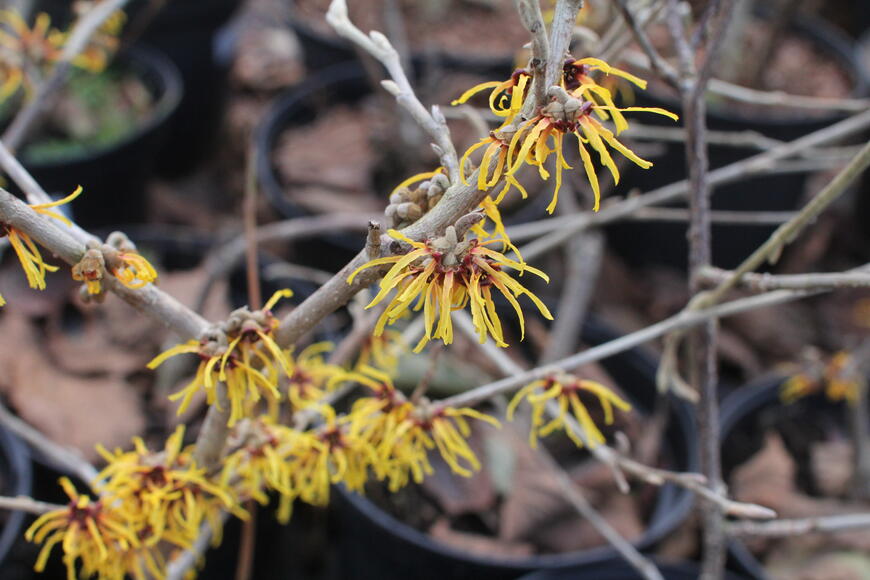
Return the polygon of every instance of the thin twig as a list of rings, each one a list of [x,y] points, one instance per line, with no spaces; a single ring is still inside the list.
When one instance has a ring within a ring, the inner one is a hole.
[[[718,14],[712,16],[713,25],[700,65],[695,70],[694,53],[675,0],[668,0],[668,27],[681,62],[679,89],[681,93],[686,131],[686,163],[689,175],[689,204],[690,216],[688,233],[689,251],[689,290],[694,296],[703,289],[700,274],[712,262],[711,192],[707,138],[706,88],[723,43],[733,0],[722,0]],[[700,395],[697,409],[702,471],[712,491],[723,490],[719,436],[718,377],[717,342],[718,338],[718,319],[707,320],[701,329],[695,330],[689,346],[689,362],[692,389]],[[726,540],[722,507],[715,502],[705,500],[700,503],[703,522],[703,552],[701,578],[707,580],[720,578],[724,569]]]
[[[58,504],[53,504],[34,500],[33,498],[26,496],[20,496],[12,497],[0,496],[0,509],[22,511],[33,514],[38,515],[53,511],[64,509],[66,506]]]
[[[564,61],[569,51],[572,34],[576,21],[577,15],[583,4],[583,0],[557,0],[552,19],[549,44],[549,54],[546,69],[545,86],[548,88],[558,84],[563,72]]]
[[[638,21],[631,8],[629,0],[617,0],[616,3],[625,22],[632,31],[635,39],[649,59],[650,65],[655,73],[673,87],[679,87],[680,80],[676,70],[657,51],[645,31],[643,27]]]
[[[384,88],[394,96],[399,104],[403,106],[420,126],[430,135],[438,149],[440,159],[452,184],[459,183],[459,175],[458,158],[445,119],[436,106],[431,112],[426,110],[414,92],[403,68],[399,55],[386,37],[378,31],[372,31],[367,35],[354,25],[349,18],[345,0],[333,0],[326,15],[326,19],[338,35],[348,39],[382,63],[390,75],[393,81],[381,81]]]
[[[843,272],[833,273],[813,273],[790,275],[775,275],[767,273],[751,273],[743,275],[739,283],[741,287],[757,292],[764,292],[780,289],[825,289],[866,287],[870,286],[870,264]],[[700,273],[704,282],[718,285],[728,280],[735,274],[731,271],[710,267],[705,269]]]
[[[792,94],[781,91],[766,91],[740,86],[718,78],[714,78],[709,81],[707,89],[711,95],[728,98],[736,101],[769,107],[785,107],[795,109],[810,109],[816,111],[839,111],[857,113],[867,110],[870,105],[870,99],[864,98],[846,98],[816,97]],[[625,61],[638,69],[655,72],[649,58],[644,54],[632,51],[627,51],[624,56]]]
[[[508,393],[524,385],[560,370],[571,370],[581,366],[625,351],[675,330],[692,327],[702,323],[708,319],[724,317],[759,308],[771,306],[803,298],[824,292],[824,290],[808,291],[781,290],[726,302],[704,310],[679,313],[650,326],[552,363],[474,388],[459,394],[438,401],[437,405],[447,407],[473,406],[500,394]]]
[[[243,222],[245,243],[247,288],[248,294],[248,303],[251,309],[256,310],[260,308],[263,302],[260,281],[257,238],[257,179],[254,149],[252,145],[248,151],[245,175],[245,186],[243,204]]]
[[[65,446],[52,440],[8,410],[4,405],[0,405],[0,424],[20,438],[37,451],[53,466],[63,472],[71,474],[86,484],[90,484],[96,480],[98,472],[81,454],[77,449]]]
[[[745,521],[735,522],[728,525],[729,534],[737,536],[781,537],[799,535],[815,532],[841,532],[866,528],[870,528],[870,513],[852,513],[847,514],[790,519],[783,519],[767,522],[753,522]]]
[[[0,189],[0,222],[28,234],[33,240],[70,265],[78,263],[85,251],[85,245],[71,236],[68,230],[61,227],[54,221],[37,213],[26,204],[5,190]],[[204,319],[152,284],[136,290],[128,288],[109,275],[103,279],[103,284],[130,305],[171,329],[183,338],[198,338],[208,324]]]
[[[660,486],[668,482],[676,484],[720,505],[725,513],[739,517],[759,519],[767,519],[776,517],[776,513],[768,508],[755,504],[734,501],[719,493],[713,491],[706,485],[707,479],[702,474],[673,472],[648,466],[627,457],[605,444],[587,444],[586,446],[595,458],[610,468],[621,491],[626,494],[630,491],[623,475],[623,471],[651,485]],[[478,348],[493,362],[506,377],[510,377],[523,374],[524,370],[500,349],[491,343],[478,344]],[[456,313],[457,328],[472,340],[476,339],[473,323],[467,313],[461,311]],[[586,433],[571,416],[565,416],[566,424],[582,441],[588,441]],[[551,414],[559,415],[558,405],[550,405],[547,410]],[[461,395],[449,399],[456,401]]]
[[[366,230],[366,218],[377,219],[384,216],[352,214],[354,213],[337,213],[298,218],[276,222],[259,227],[256,233],[256,244],[261,245],[279,241],[286,242],[324,234],[345,231],[357,231],[362,232]],[[245,253],[246,245],[244,234],[240,234],[208,254],[204,261],[204,269],[208,272],[208,276],[197,297],[195,311],[201,311],[208,299],[214,285],[236,267]]]
[[[527,118],[531,117],[535,108],[544,106],[547,101],[547,86],[545,82],[547,64],[549,57],[549,43],[546,33],[546,29],[540,7],[539,0],[515,0],[515,4],[522,23],[531,35],[531,57],[529,65],[532,73],[532,86],[531,91],[535,97],[526,101],[523,115]]]
[[[566,242],[581,231],[623,219],[631,215],[640,208],[663,204],[683,198],[689,190],[688,180],[683,180],[656,189],[642,195],[626,199],[616,204],[604,208],[596,214],[583,214],[551,218],[548,222],[551,233],[544,236],[522,249],[523,255],[531,260],[531,256],[540,255]],[[870,109],[825,128],[770,150],[712,171],[708,175],[708,182],[711,186],[729,183],[750,177],[773,167],[777,162],[803,151],[859,132],[870,126]]]
[[[539,446],[536,453],[546,463],[566,498],[574,508],[623,558],[630,565],[646,580],[665,580],[653,562],[645,557],[627,540],[597,511],[593,507],[564,470],[558,464],[544,446]]]

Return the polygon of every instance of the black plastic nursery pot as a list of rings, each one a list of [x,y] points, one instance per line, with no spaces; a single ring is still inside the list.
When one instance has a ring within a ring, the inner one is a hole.
[[[33,479],[32,468],[29,451],[27,445],[3,427],[0,431],[0,493],[6,497],[25,496],[31,496]],[[4,578],[8,575],[13,576],[21,566],[16,563],[7,562],[14,544],[22,538],[24,531],[24,526],[27,515],[21,511],[3,511],[0,515],[0,569]],[[32,563],[28,563],[28,570]]]
[[[512,558],[480,555],[466,552],[438,541],[392,516],[361,495],[336,487],[334,496],[340,533],[339,550],[342,577],[356,580],[381,579],[512,579],[537,570],[587,570],[603,564],[618,561],[620,557],[612,547],[605,546],[581,552]],[[622,388],[635,406],[642,411],[649,411],[655,403],[657,395],[654,379],[656,365],[642,350],[633,349],[601,361],[605,369]],[[684,489],[667,484],[661,488],[643,534],[634,544],[640,549],[649,549],[682,524],[691,509],[694,497]],[[696,430],[688,403],[671,398],[669,402],[669,418],[663,446],[674,463],[671,468],[682,471],[694,471],[698,467]],[[616,338],[616,333],[601,323],[591,320],[584,325],[583,341],[591,346]]]
[[[290,19],[289,24],[296,34],[302,48],[304,63],[308,71],[317,72],[342,63],[353,62],[359,63],[359,56],[350,43],[334,34],[327,34],[317,29],[298,15],[293,15]],[[514,54],[490,57],[439,50],[437,51],[415,52],[411,54],[412,73],[417,76],[423,75],[429,70],[444,69],[478,74],[495,78],[504,78],[510,74],[514,66]]]
[[[151,177],[157,153],[168,135],[168,120],[178,106],[183,90],[178,70],[166,56],[156,50],[137,46],[118,58],[112,66],[122,67],[133,72],[141,78],[154,100],[151,116],[139,126],[134,128],[116,143],[48,160],[29,159],[27,148],[23,150],[22,161],[40,185],[49,193],[63,196],[73,192],[78,185],[83,186],[84,193],[70,205],[78,224],[91,229],[108,228],[125,224],[144,223],[146,216],[145,182]]]
[[[146,0],[132,0],[124,8],[127,20],[122,37],[132,30],[136,35],[136,46],[144,44],[158,49],[167,55],[181,73],[185,90],[180,103],[170,120],[170,138],[160,150],[155,168],[162,177],[177,177],[194,169],[213,152],[221,124],[226,101],[229,60],[218,41],[219,33],[241,4],[241,0],[175,0],[157,3]],[[67,0],[36,0],[34,11],[50,13],[54,25],[64,27],[72,24],[71,2]]]
[[[720,422],[722,449],[723,478],[727,484],[734,469],[747,461],[762,448],[764,434],[767,429],[776,428],[783,436],[786,447],[790,447],[789,437],[803,437],[816,432],[820,424],[841,427],[847,424],[847,410],[844,403],[832,403],[819,394],[806,397],[790,404],[783,404],[780,399],[780,389],[785,379],[779,375],[762,379],[742,387],[726,397],[722,404]],[[729,551],[733,564],[732,568],[756,580],[770,580],[763,566],[742,542],[732,540],[729,545]],[[809,470],[810,458],[799,457],[797,477],[802,478],[804,470]]]
[[[588,569],[566,570],[546,570],[536,572],[523,576],[521,580],[642,580],[643,578],[638,571],[625,562],[614,562],[601,566]],[[694,562],[664,562],[653,559],[653,562],[665,580],[697,580],[700,576],[700,566]],[[747,580],[745,577],[726,570],[723,576],[723,580]]]
[[[305,217],[311,213],[294,201],[290,190],[283,184],[272,158],[272,154],[283,132],[289,128],[298,127],[310,123],[329,108],[338,104],[354,104],[371,91],[363,70],[357,63],[346,63],[325,70],[299,86],[289,90],[273,104],[254,135],[258,178],[262,191],[274,209],[286,219]],[[298,242],[299,262],[315,267],[337,270],[345,265],[364,245],[364,235],[334,232],[322,236],[315,240]]]
[[[156,169],[162,177],[177,177],[190,172],[210,157],[215,150],[228,96],[228,78],[232,53],[232,36],[225,33],[227,23],[241,4],[241,0],[174,0],[166,3],[147,25],[140,40],[164,52],[180,71],[185,89],[181,102],[170,118],[170,137],[158,155]],[[130,8],[130,23],[135,24],[138,18],[145,18],[149,2],[135,1]]]
[[[608,240],[611,247],[631,265],[656,264],[687,270],[687,222],[656,222],[630,221],[607,227]],[[712,202],[713,210],[754,211],[790,211],[799,207],[809,173],[784,173],[742,179],[734,183],[716,187]],[[833,124],[847,116],[840,113],[820,113],[783,115],[768,107],[757,111],[729,110],[710,101],[708,105],[707,122],[709,130],[728,131],[753,131],[777,140],[790,141]],[[797,21],[792,30],[796,35],[813,43],[820,53],[827,55],[848,74],[852,83],[852,96],[863,96],[867,91],[867,82],[856,59],[853,42],[835,29],[820,22]],[[629,163],[616,192],[624,195],[636,188],[646,192],[687,178],[684,143],[661,143],[662,154],[647,157],[655,166],[645,171]],[[769,237],[775,225],[714,224],[712,228],[713,264],[725,268],[733,268]],[[755,149],[710,144],[708,149],[711,170],[721,167],[760,153]],[[637,105],[662,107],[682,115],[682,104],[674,98],[652,90],[636,92]],[[675,126],[669,119],[638,113],[635,118],[644,123]],[[673,206],[685,207],[682,203]]]
[[[779,392],[784,379],[780,377],[772,377],[743,387],[735,391],[723,401],[720,413],[720,427],[724,476],[726,483],[734,468],[749,458],[751,454],[760,448],[761,428],[759,418],[762,411],[780,405]],[[769,580],[763,567],[742,542],[732,539],[729,543],[729,554],[735,562],[737,568],[756,580]]]

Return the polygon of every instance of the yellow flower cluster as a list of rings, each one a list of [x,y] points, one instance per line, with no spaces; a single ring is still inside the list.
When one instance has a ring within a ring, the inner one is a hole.
[[[172,401],[182,400],[177,413],[182,414],[189,406],[197,392],[204,391],[208,405],[219,405],[218,388],[221,383],[226,384],[226,395],[230,405],[228,424],[233,427],[241,418],[253,416],[259,402],[264,399],[268,406],[268,415],[277,420],[280,409],[280,402],[286,398],[294,411],[305,408],[320,400],[341,381],[346,373],[342,368],[326,363],[323,354],[332,348],[332,344],[324,342],[311,345],[294,356],[291,350],[282,349],[275,340],[274,334],[280,323],[271,310],[280,299],[292,296],[291,290],[283,290],[275,293],[261,310],[252,312],[245,307],[233,311],[227,320],[209,329],[200,340],[192,340],[175,346],[160,354],[147,364],[148,368],[153,369],[172,357],[181,354],[196,354],[201,359],[194,377],[181,391],[169,396]],[[286,381],[286,392],[282,392],[281,379]]]
[[[849,352],[841,351],[831,355],[830,359],[804,371],[791,376],[783,382],[780,393],[781,400],[785,403],[790,404],[802,398],[815,393],[823,392],[830,401],[845,401],[852,406],[858,403],[859,393],[865,381]]]
[[[473,409],[442,407],[424,400],[416,404],[407,401],[402,393],[396,389],[388,375],[372,368],[364,368],[352,378],[368,388],[372,395],[356,400],[349,416],[355,430],[376,448],[377,462],[374,470],[377,478],[387,480],[391,491],[397,490],[412,480],[418,483],[433,471],[427,455],[435,448],[454,473],[467,477],[480,468],[480,462],[466,440],[472,430],[467,419],[476,419],[498,427],[499,423],[496,419]]]
[[[534,381],[518,391],[508,406],[507,413],[508,420],[512,420],[520,403],[525,399],[531,407],[531,418],[530,445],[535,448],[539,437],[545,437],[558,430],[563,430],[576,445],[582,447],[585,439],[592,447],[605,442],[605,437],[592,418],[586,406],[581,399],[581,393],[586,392],[597,398],[604,412],[604,422],[609,425],[614,421],[613,407],[626,411],[631,409],[631,405],[607,387],[597,382],[581,379],[568,373],[560,373],[541,380]],[[558,415],[546,423],[545,416],[547,405],[552,402],[558,406]],[[567,423],[569,415],[576,419],[585,436],[581,438]]]
[[[31,27],[15,9],[0,10],[0,78],[0,103],[15,94],[19,89],[23,89],[26,99],[31,98],[36,84],[49,67],[61,59],[69,34],[52,27],[50,16],[45,13],[37,14]],[[119,35],[125,20],[124,12],[118,11],[109,17],[103,25],[93,34],[84,50],[72,60],[73,66],[97,73],[104,69],[110,56],[117,50]]]
[[[450,312],[470,306],[473,322],[482,344],[490,334],[499,346],[507,346],[492,294],[492,288],[497,289],[513,307],[521,323],[521,331],[524,335],[524,317],[517,298],[525,294],[546,318],[553,319],[545,305],[530,291],[505,272],[503,268],[532,273],[548,281],[544,273],[526,264],[512,260],[486,246],[500,240],[494,239],[484,241],[459,239],[454,226],[449,226],[443,237],[421,242],[413,241],[394,229],[388,235],[412,247],[406,254],[373,259],[353,272],[348,280],[349,284],[360,271],[376,266],[393,264],[380,283],[380,290],[366,308],[371,307],[384,300],[391,291],[397,291],[375,326],[374,335],[379,337],[388,323],[393,323],[411,309],[415,311],[424,310],[425,332],[413,351],[418,352],[433,338],[440,339],[446,344],[451,344],[454,336]]]
[[[252,312],[245,307],[235,310],[227,320],[210,328],[200,340],[192,340],[175,346],[160,354],[147,364],[148,368],[153,369],[172,357],[181,354],[196,354],[201,359],[193,380],[180,391],[170,396],[171,401],[182,400],[177,413],[183,413],[200,390],[205,392],[208,404],[213,405],[219,404],[218,388],[221,383],[226,384],[226,396],[230,404],[229,425],[233,425],[248,414],[249,409],[265,396],[273,408],[282,397],[278,389],[278,380],[282,373],[289,377],[294,373],[287,353],[275,342],[274,333],[280,323],[270,311],[280,299],[292,296],[291,290],[283,290],[275,293],[261,310]]]
[[[183,428],[179,427],[167,441],[165,449],[160,452],[149,451],[141,439],[135,438],[133,451],[97,449],[109,464],[97,477],[100,498],[96,501],[78,493],[68,479],[62,478],[60,484],[70,498],[69,506],[41,515],[26,532],[26,539],[43,545],[34,569],[42,571],[54,546],[61,543],[68,579],[97,576],[102,579],[121,580],[128,575],[137,580],[165,578],[166,564],[164,556],[166,545],[189,550],[198,536],[201,524],[206,521],[215,532],[214,541],[220,543],[221,510],[229,510],[239,517],[247,516],[231,495],[209,481],[204,469],[197,466],[191,457],[191,447],[182,447]],[[76,572],[78,564],[81,569],[79,577]]]
[[[536,167],[542,180],[547,180],[551,174],[544,166],[550,155],[555,155],[555,187],[552,201],[547,209],[550,213],[554,211],[562,181],[562,170],[571,168],[566,162],[563,151],[563,139],[566,134],[574,134],[578,143],[578,151],[588,179],[595,194],[595,211],[599,209],[600,189],[596,170],[586,144],[599,155],[601,164],[608,168],[617,184],[620,176],[608,146],[643,168],[649,168],[652,164],[636,155],[615,137],[629,126],[622,112],[642,111],[663,115],[678,120],[676,115],[663,109],[651,107],[617,107],[608,88],[596,82],[590,73],[597,71],[621,77],[645,90],[646,82],[597,58],[584,58],[577,60],[570,59],[565,62],[560,85],[548,88],[550,102],[529,119],[522,118],[521,110],[531,84],[531,72],[524,70],[517,70],[508,81],[482,83],[465,92],[453,104],[463,103],[479,92],[490,90],[489,101],[491,112],[505,120],[500,126],[466,151],[460,164],[462,169],[475,151],[484,148],[477,180],[477,188],[487,192],[503,179],[505,183],[493,200],[498,204],[511,187],[516,187],[525,198],[527,193],[515,176],[524,165]],[[612,120],[615,126],[615,134],[600,122]],[[467,180],[463,170],[462,179]]]

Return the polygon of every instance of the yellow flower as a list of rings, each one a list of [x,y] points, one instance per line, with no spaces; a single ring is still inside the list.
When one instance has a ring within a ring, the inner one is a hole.
[[[293,456],[289,460],[292,477],[291,486],[301,500],[314,505],[326,505],[329,497],[329,485],[342,482],[348,489],[361,492],[368,477],[368,468],[377,464],[378,459],[374,447],[359,431],[359,425],[350,416],[337,417],[334,410],[328,405],[321,405],[318,409],[323,417],[325,423],[318,428],[307,432],[299,438]]]
[[[460,241],[453,226],[449,226],[444,237],[422,242],[413,241],[394,229],[387,232],[394,238],[410,245],[412,249],[406,254],[374,259],[357,269],[348,279],[349,284],[359,272],[370,267],[393,264],[380,283],[380,290],[366,308],[371,307],[384,300],[391,291],[397,291],[375,325],[374,336],[381,335],[387,323],[392,323],[410,309],[424,311],[425,333],[414,349],[418,353],[432,338],[440,339],[446,344],[452,343],[453,331],[450,313],[469,304],[473,321],[481,343],[485,342],[487,335],[491,335],[499,346],[507,346],[492,295],[492,288],[497,289],[515,309],[524,335],[524,317],[517,299],[520,295],[527,295],[546,318],[553,319],[545,305],[530,291],[502,270],[507,267],[522,273],[528,271],[548,281],[544,273],[523,263],[514,261],[485,246],[501,240],[493,239],[481,242],[476,239]]]
[[[193,380],[182,390],[170,396],[170,400],[182,400],[178,414],[185,412],[197,391],[204,390],[209,404],[217,404],[217,386],[220,381],[225,383],[230,407],[229,426],[233,425],[247,414],[250,408],[264,397],[273,404],[282,398],[277,386],[280,372],[289,378],[293,373],[292,363],[286,351],[282,351],[273,338],[279,323],[270,310],[280,298],[293,295],[288,289],[276,292],[266,304],[263,310],[251,312],[246,308],[235,310],[225,322],[208,330],[200,340],[192,340],[175,346],[154,358],[147,366],[152,370],[168,359],[179,354],[197,354],[201,360]]]
[[[547,212],[554,212],[562,180],[562,170],[571,168],[566,162],[563,151],[563,136],[570,133],[577,137],[580,157],[595,195],[595,211],[599,209],[600,191],[596,170],[586,144],[599,154],[601,163],[610,170],[617,184],[620,176],[608,146],[643,168],[651,167],[651,163],[639,157],[617,140],[613,133],[592,116],[604,120],[613,119],[617,136],[629,126],[623,112],[643,111],[667,116],[676,120],[677,116],[663,109],[651,107],[617,107],[609,88],[598,83],[590,74],[595,71],[622,78],[645,90],[647,82],[631,74],[611,66],[600,58],[570,59],[565,62],[559,86],[549,88],[548,93],[552,101],[531,118],[524,121],[519,115],[528,86],[529,74],[526,70],[518,78],[516,72],[510,81],[485,83],[472,88],[453,104],[464,102],[479,91],[491,88],[490,107],[497,114],[507,118],[502,125],[466,151],[460,164],[463,182],[465,162],[477,150],[485,147],[478,175],[477,189],[487,191],[504,179],[504,185],[494,199],[498,204],[512,185],[518,188],[525,199],[526,193],[514,175],[524,165],[537,167],[542,180],[547,180],[551,174],[544,166],[547,159],[555,153],[555,189]]]
[[[507,81],[492,81],[479,84],[467,90],[457,99],[450,103],[455,106],[467,102],[470,98],[478,93],[491,89],[489,96],[489,106],[494,115],[505,118],[504,124],[510,123],[519,112],[525,99],[531,78],[530,72],[524,69],[516,69]]]
[[[7,236],[25,272],[30,287],[39,290],[44,290],[46,286],[45,279],[46,272],[58,271],[57,267],[46,264],[43,259],[38,247],[27,234],[7,224],[0,223],[0,236]],[[59,213],[52,211],[52,208],[65,204],[73,200],[81,194],[82,188],[78,187],[72,194],[58,201],[42,204],[31,205],[30,208],[36,212],[69,224],[69,220]]]
[[[109,260],[108,266],[113,275],[124,285],[132,289],[138,289],[143,287],[149,283],[153,283],[157,279],[158,275],[153,266],[142,256],[137,252],[133,250],[122,250],[108,256]]]
[[[288,398],[294,409],[301,409],[319,401],[340,382],[346,373],[341,367],[327,363],[322,356],[333,349],[334,345],[329,342],[319,342],[308,346],[300,352],[298,356],[287,355],[286,359],[289,364],[289,380],[287,388]]]
[[[73,280],[84,282],[89,295],[98,295],[102,293],[102,287],[101,282],[103,278],[105,269],[105,262],[103,254],[99,248],[89,248],[85,253],[81,260],[73,266],[71,272]]]
[[[223,460],[220,484],[223,489],[234,489],[242,500],[252,499],[264,506],[270,501],[266,491],[272,491],[280,494],[280,499],[277,517],[280,522],[288,523],[292,512],[292,504],[297,494],[293,485],[292,458],[307,446],[305,435],[287,426],[276,424],[261,419],[251,423],[250,428],[244,435],[240,443],[230,442],[230,448],[237,448]]]
[[[363,342],[354,368],[359,370],[365,367],[374,367],[392,373],[397,370],[399,362],[399,355],[408,348],[401,333],[390,329],[385,329],[380,336],[369,335]]]
[[[555,153],[555,187],[552,200],[546,211],[553,213],[558,199],[558,193],[561,186],[563,169],[571,169],[564,158],[563,149],[563,137],[571,133],[577,138],[579,154],[589,181],[595,195],[594,212],[600,207],[600,188],[594,164],[585,144],[589,145],[599,156],[600,162],[611,172],[615,183],[619,182],[620,174],[608,148],[612,148],[643,169],[651,167],[652,163],[639,157],[618,140],[613,133],[592,116],[592,112],[605,117],[612,115],[618,132],[628,126],[620,112],[643,111],[664,115],[676,120],[676,115],[663,109],[652,107],[632,107],[620,108],[610,105],[601,105],[564,94],[557,94],[551,102],[541,110],[540,114],[521,125],[511,141],[507,156],[514,161],[505,174],[509,177],[516,173],[524,164],[537,167],[541,178],[547,180],[550,174],[543,166],[550,155]],[[552,139],[552,148],[548,143]]]
[[[68,507],[49,512],[39,517],[25,533],[25,539],[43,545],[34,568],[38,572],[43,571],[53,547],[60,542],[64,553],[63,560],[66,567],[68,580],[74,580],[78,577],[77,562],[81,565],[81,577],[98,576],[105,578],[122,578],[124,573],[123,560],[119,555],[138,545],[139,541],[134,531],[130,529],[111,503],[91,500],[87,495],[79,495],[68,478],[60,478],[60,484],[70,499]]]
[[[822,385],[821,381],[813,378],[807,373],[798,373],[790,377],[784,381],[780,389],[780,398],[785,404],[790,404],[817,391]]]
[[[472,154],[480,148],[486,146],[479,167],[477,186],[480,191],[487,191],[493,187],[504,177],[505,183],[494,199],[496,204],[501,202],[512,186],[520,192],[523,199],[528,198],[528,193],[522,185],[513,175],[507,173],[513,159],[510,156],[511,151],[510,144],[520,128],[515,124],[510,123],[490,132],[489,136],[472,145],[463,155],[460,161],[460,176],[464,184],[468,185],[465,169]],[[494,158],[496,162],[490,174],[490,167]]]
[[[538,437],[544,437],[557,430],[563,429],[576,445],[583,446],[583,440],[571,429],[566,427],[566,419],[570,411],[584,432],[590,446],[595,446],[605,441],[604,436],[593,420],[588,410],[580,397],[580,392],[589,392],[597,398],[603,409],[605,423],[609,425],[613,423],[613,406],[625,412],[631,409],[630,404],[614,393],[611,389],[597,382],[581,379],[568,373],[560,373],[553,376],[530,383],[518,391],[508,406],[507,413],[508,420],[512,420],[518,406],[525,399],[532,407],[530,441],[531,447],[536,447]],[[544,417],[548,401],[554,401],[558,404],[559,413],[557,417],[546,423]]]
[[[76,66],[92,73],[102,72],[106,67],[111,56],[117,51],[119,44],[119,36],[126,21],[126,16],[123,11],[119,10],[108,17],[99,28],[91,37],[87,46],[72,62]]]
[[[245,512],[238,507],[229,494],[209,480],[204,468],[197,467],[192,458],[192,446],[182,447],[184,427],[180,425],[168,439],[162,452],[150,452],[140,438],[133,438],[134,449],[126,452],[117,449],[111,453],[101,446],[96,449],[108,463],[97,479],[105,482],[98,487],[102,495],[118,501],[112,505],[139,534],[145,547],[153,547],[163,540],[184,549],[190,548],[198,536],[201,523],[205,520],[217,525],[220,521],[219,509],[228,509],[240,517],[246,517]]]
[[[0,232],[6,235],[19,260],[27,278],[29,287],[43,291],[46,287],[45,278],[46,272],[53,272],[58,270],[57,266],[52,266],[45,263],[38,248],[28,235],[6,224]]]
[[[70,35],[51,26],[50,16],[45,13],[38,13],[31,28],[16,10],[1,10],[0,15],[0,70],[4,72],[0,86],[0,101],[10,96],[23,86],[27,100],[31,97],[36,84],[51,65],[62,58],[64,48]],[[125,19],[123,12],[119,11],[109,17],[99,29],[90,37],[88,45],[72,61],[73,66],[97,73],[104,69],[110,56],[116,51],[119,44],[118,36]]]
[[[824,390],[825,396],[832,401],[845,401],[852,406],[858,403],[860,390],[864,384],[864,377],[860,374],[858,366],[854,362],[854,358],[847,352],[841,351],[832,355],[827,361],[818,361],[802,372],[791,376],[783,382],[780,392],[780,399],[787,404],[791,404],[799,399]]]
[[[482,466],[466,439],[472,433],[468,418],[485,422],[495,427],[500,427],[500,423],[494,418],[470,408],[436,407],[425,401],[406,415],[383,442],[380,451],[389,458],[386,466],[390,489],[394,491],[405,485],[411,479],[418,483],[427,475],[433,472],[428,456],[429,450],[436,449],[453,472],[468,478]]]
[[[26,97],[30,97],[44,67],[60,59],[65,36],[59,31],[50,27],[50,16],[45,13],[38,13],[31,28],[17,11],[10,9],[0,10],[0,49],[2,53],[3,68],[6,72],[0,90],[0,101],[13,94],[22,86],[26,92]]]

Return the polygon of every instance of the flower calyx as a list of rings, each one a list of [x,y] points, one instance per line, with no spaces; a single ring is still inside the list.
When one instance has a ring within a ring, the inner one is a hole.
[[[592,110],[594,103],[571,96],[566,90],[558,86],[553,86],[548,89],[547,94],[552,100],[545,106],[541,110],[541,115],[552,119],[557,128],[564,131],[572,131],[576,129],[579,119],[586,115]]]
[[[84,283],[82,296],[87,300],[95,300],[100,302],[104,299],[104,294],[101,282],[106,272],[106,267],[104,255],[100,248],[92,245],[86,251],[81,260],[72,267],[72,277],[73,279]]]

